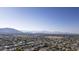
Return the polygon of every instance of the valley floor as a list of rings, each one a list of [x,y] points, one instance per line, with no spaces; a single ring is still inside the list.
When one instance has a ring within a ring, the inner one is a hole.
[[[39,35],[35,35],[37,34],[33,35],[35,34],[29,35],[23,35],[25,34],[19,35],[20,34],[16,35],[0,35],[0,51],[79,51],[79,35],[41,35],[43,34]]]

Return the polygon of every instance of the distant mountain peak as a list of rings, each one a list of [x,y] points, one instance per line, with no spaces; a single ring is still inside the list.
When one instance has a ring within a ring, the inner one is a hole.
[[[0,34],[11,34],[22,33],[21,31],[11,28],[0,28]]]

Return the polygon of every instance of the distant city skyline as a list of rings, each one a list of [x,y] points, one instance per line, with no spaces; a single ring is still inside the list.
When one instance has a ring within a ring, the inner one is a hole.
[[[79,8],[73,7],[74,8],[68,7],[55,7],[57,8],[53,7],[15,7],[17,8],[13,7],[14,8],[8,7],[10,8],[6,7],[0,7],[0,28],[12,28],[20,30],[29,31],[50,31],[54,32],[52,31],[64,32],[75,33],[79,33]]]

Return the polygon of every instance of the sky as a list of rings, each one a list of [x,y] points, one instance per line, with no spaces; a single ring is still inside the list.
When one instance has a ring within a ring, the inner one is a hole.
[[[73,7],[74,8],[70,7],[0,7],[0,28],[12,28],[20,30],[29,31],[51,31],[66,32],[75,33],[79,33],[79,8]]]

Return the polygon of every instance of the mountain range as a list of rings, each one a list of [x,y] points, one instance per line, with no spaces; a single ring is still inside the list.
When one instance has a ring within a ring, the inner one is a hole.
[[[62,32],[54,31],[55,32],[47,31],[30,31],[26,32],[28,31],[25,32],[21,31],[11,28],[0,28],[0,34],[24,34],[22,33],[30,34],[28,33],[33,34],[73,34],[71,33],[66,32]]]

